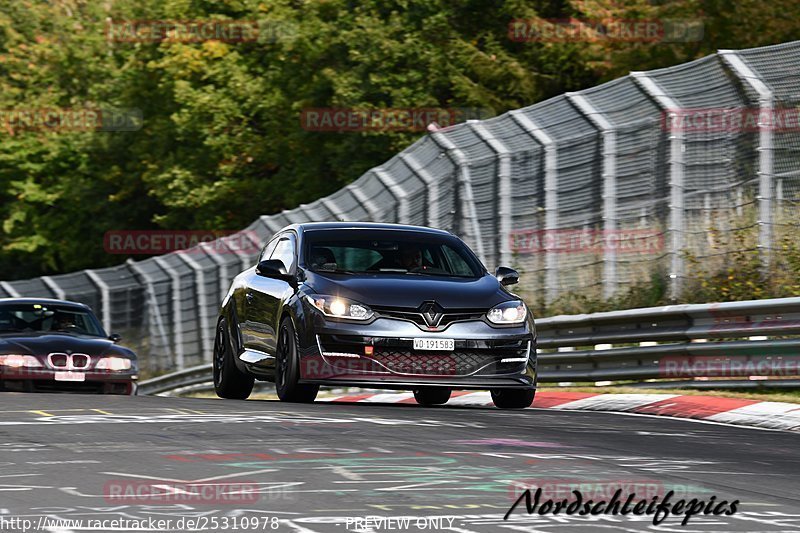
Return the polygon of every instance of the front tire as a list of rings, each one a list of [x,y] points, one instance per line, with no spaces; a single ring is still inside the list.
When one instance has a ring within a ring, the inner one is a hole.
[[[279,331],[279,340],[277,348],[275,379],[276,392],[281,401],[299,403],[310,403],[314,401],[319,390],[319,385],[299,384],[300,368],[298,352],[298,338],[291,319],[287,317],[282,320]]]
[[[529,407],[532,405],[535,395],[535,389],[520,390],[510,389],[496,389],[491,391],[492,400],[496,407],[503,409],[520,409]]]
[[[446,403],[450,399],[451,393],[451,389],[447,388],[425,387],[413,390],[414,396],[417,403],[424,406],[441,405]]]
[[[244,400],[248,398],[254,386],[254,377],[243,373],[237,368],[233,359],[234,355],[229,337],[226,319],[219,320],[215,337],[213,360],[212,362],[215,392],[220,398]]]

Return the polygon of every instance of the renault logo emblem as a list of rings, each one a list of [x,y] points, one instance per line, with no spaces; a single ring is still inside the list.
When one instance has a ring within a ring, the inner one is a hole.
[[[424,302],[420,308],[424,320],[427,326],[431,328],[437,328],[443,315],[442,308],[435,302]]]

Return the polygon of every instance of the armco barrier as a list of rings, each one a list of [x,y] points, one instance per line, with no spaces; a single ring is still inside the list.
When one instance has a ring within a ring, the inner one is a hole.
[[[786,298],[712,304],[690,304],[546,318],[537,321],[539,355],[538,360],[540,381],[568,381],[629,380],[695,378],[785,378],[799,375],[797,364],[800,353],[800,298]]]
[[[212,366],[208,364],[206,365],[201,365],[177,372],[167,374],[147,380],[141,381],[138,385],[138,394],[143,395],[153,395],[170,392],[186,387],[213,382],[212,371]]]

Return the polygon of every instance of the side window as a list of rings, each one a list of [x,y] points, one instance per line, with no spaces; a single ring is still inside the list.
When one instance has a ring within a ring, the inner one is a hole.
[[[278,242],[278,239],[274,239],[267,244],[264,248],[259,256],[258,261],[259,262],[269,259],[275,248]]]
[[[294,236],[290,234],[290,235],[279,239],[270,259],[280,259],[285,265],[287,272],[293,271],[295,263],[295,240]]]

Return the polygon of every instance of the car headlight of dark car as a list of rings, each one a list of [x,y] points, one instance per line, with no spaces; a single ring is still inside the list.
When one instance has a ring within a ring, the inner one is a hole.
[[[95,367],[96,370],[121,371],[130,370],[132,367],[132,360],[128,358],[120,356],[115,356],[104,356],[98,361]]]
[[[14,368],[41,368],[42,366],[38,359],[31,355],[10,354],[6,355],[0,355],[0,366]]]
[[[366,305],[340,297],[315,294],[306,296],[307,301],[315,308],[328,317],[363,321],[368,320],[374,315],[373,311]]]
[[[526,321],[527,314],[527,308],[522,300],[512,300],[498,305],[487,312],[486,316],[490,323],[501,325],[505,325],[520,324]]]

